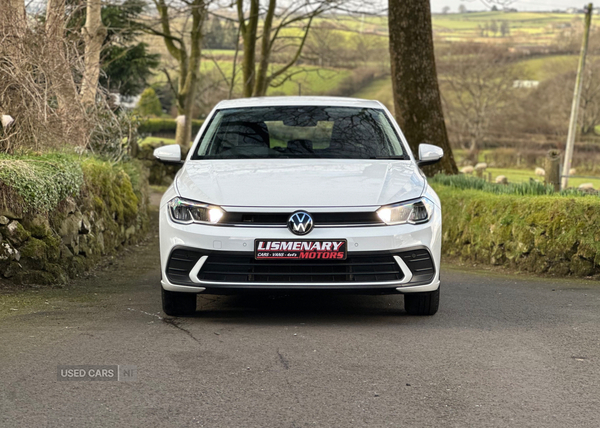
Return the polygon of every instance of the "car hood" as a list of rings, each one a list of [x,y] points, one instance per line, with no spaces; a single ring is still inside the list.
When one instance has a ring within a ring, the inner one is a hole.
[[[223,206],[258,207],[335,207],[377,206],[421,197],[426,182],[413,161],[385,160],[294,159],[263,159],[249,160],[240,160],[194,160],[186,162],[176,179],[176,188],[181,197],[197,201]]]

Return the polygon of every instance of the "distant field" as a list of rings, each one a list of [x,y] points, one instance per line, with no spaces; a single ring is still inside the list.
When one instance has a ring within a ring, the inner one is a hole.
[[[433,15],[433,25],[436,44],[444,44],[456,41],[471,41],[491,43],[502,43],[509,42],[516,45],[547,44],[553,40],[563,31],[560,27],[574,25],[583,18],[579,15],[535,12],[504,13],[500,12],[478,12],[461,14],[454,13]],[[349,69],[320,68],[315,66],[304,66],[303,71],[281,85],[269,89],[268,95],[296,95],[300,92],[304,95],[322,95],[339,93],[342,83],[354,72]],[[328,29],[343,36],[349,42],[348,46],[354,46],[357,37],[377,38],[377,43],[387,43],[388,21],[386,16],[330,16],[318,17],[313,24],[313,28]],[[567,70],[576,68],[577,56],[556,55],[539,57],[522,61],[522,79],[543,81]],[[202,73],[209,74],[211,83],[221,79],[230,81],[233,67],[234,50],[205,50],[203,52]],[[392,99],[391,82],[388,76],[375,80],[352,96],[360,98],[379,100],[391,109],[393,104]],[[158,37],[145,36],[144,41],[149,43],[151,51],[162,55],[162,61],[167,68],[176,68],[176,64],[167,52],[162,39]],[[493,21],[509,23],[510,35],[502,38],[498,32],[495,37],[481,37],[479,28]],[[301,35],[301,25],[284,30],[283,34],[287,37]],[[241,71],[239,67],[235,91],[238,95],[241,91]],[[163,74],[158,72],[151,83],[166,82]],[[290,71],[301,71],[300,67],[295,67]],[[376,63],[373,67],[382,67],[381,63]]]
[[[335,92],[343,81],[353,73],[349,70],[341,69],[320,68],[315,66],[294,66],[289,69],[289,73],[296,73],[294,76],[284,82],[280,86],[276,86],[269,88],[268,95],[297,95],[300,91],[304,95],[323,95]],[[216,76],[222,77],[214,61],[204,60],[201,65],[201,73],[207,73],[209,72]],[[233,71],[233,65],[232,61],[228,61],[217,60],[218,66],[223,74],[226,76],[229,82]],[[236,91],[241,93],[241,71],[238,67],[236,82]]]
[[[575,20],[581,20],[583,16],[563,13],[529,12],[515,12],[511,13],[497,12],[475,12],[462,14],[455,13],[447,14],[434,14],[432,18],[434,32],[436,36],[449,41],[466,41],[464,39],[493,42],[500,42],[509,38],[523,39],[524,43],[531,44],[544,43],[559,33],[561,24],[570,24]],[[353,33],[387,35],[387,17],[381,16],[363,17],[328,17],[317,20],[316,25],[327,23],[335,28]],[[508,22],[510,30],[510,35],[506,37],[500,37],[500,32],[494,37],[479,38],[479,26],[484,27],[486,23],[491,25],[491,21]]]
[[[462,14],[449,14],[445,15],[437,14],[433,16],[433,28],[436,36],[455,41],[468,39],[472,41],[486,41],[491,42],[504,40],[510,38],[521,40],[525,43],[530,44],[544,43],[547,39],[555,36],[561,30],[556,28],[562,24],[571,24],[573,20],[581,20],[582,16],[566,14],[535,12],[518,12],[514,13],[494,12],[478,12]],[[481,39],[479,28],[491,23],[493,21],[497,21],[498,25],[502,22],[508,22],[511,35],[501,38],[498,32],[495,37],[491,36]]]
[[[534,170],[499,168],[488,168],[486,171],[486,178],[488,173],[492,173],[492,180],[495,180],[496,176],[502,175],[506,176],[509,182],[517,183],[518,182],[525,182],[531,179],[543,181],[544,177],[536,176]],[[577,187],[584,183],[592,183],[595,189],[600,189],[600,177],[595,179],[583,178],[573,178],[569,179],[569,187]]]
[[[524,60],[516,63],[516,67],[520,67],[520,78],[523,80],[535,80],[544,81],[552,78],[560,74],[576,69],[578,58],[576,55],[554,55],[552,56],[543,56]],[[353,97],[367,99],[372,99],[379,100],[391,110],[393,106],[393,101],[392,88],[390,76],[375,80],[365,87],[353,95]],[[591,56],[589,61],[600,59],[600,57]]]
[[[390,76],[386,76],[375,80],[365,87],[353,95],[352,97],[373,100],[377,100],[383,103],[388,109],[393,110],[393,102],[392,85]]]
[[[344,80],[352,75],[352,71],[347,69],[322,68],[315,66],[294,66],[289,69],[289,73],[295,73],[295,75],[278,86],[271,87],[268,91],[268,95],[298,95],[299,91],[303,95],[323,95],[335,93],[339,90],[340,86]],[[217,51],[218,55],[214,51],[208,51],[202,61],[200,70],[202,74],[209,74],[214,81],[226,79],[228,85],[231,80],[231,76],[233,71],[233,61],[226,59],[226,55],[222,53],[227,51]],[[242,92],[241,82],[243,77],[239,63],[236,72],[236,76],[235,92],[240,93]],[[166,79],[163,73],[157,73],[151,80],[151,84],[166,83]],[[177,74],[172,73],[172,77],[175,78]],[[276,69],[279,65],[272,66]],[[281,79],[277,83],[281,83]]]
[[[523,66],[524,78],[525,79],[544,81],[557,75],[563,73],[576,70],[578,60],[578,56],[574,55],[558,55],[554,56],[544,56],[526,60],[519,63]],[[589,63],[600,58],[597,56],[590,56],[587,57]]]

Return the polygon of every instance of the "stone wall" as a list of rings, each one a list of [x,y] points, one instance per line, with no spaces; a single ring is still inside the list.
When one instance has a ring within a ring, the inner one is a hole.
[[[84,183],[79,194],[60,201],[55,209],[47,213],[34,213],[18,214],[0,200],[0,278],[19,284],[45,284],[60,285],[95,265],[101,257],[113,253],[125,245],[136,243],[145,236],[148,228],[148,174],[139,163],[129,169],[135,169],[135,181],[127,174],[126,169],[101,162],[83,163]]]
[[[164,141],[158,140],[160,141],[145,142],[139,146],[136,156],[149,171],[149,182],[153,185],[167,186],[171,184],[176,173],[181,167],[181,165],[173,164],[165,164],[158,161],[153,155],[154,150],[165,145]],[[185,160],[186,152],[182,150],[182,158]]]
[[[562,276],[569,275],[583,277],[600,275],[600,198],[593,196],[576,196],[495,194],[478,190],[460,189],[432,183],[442,202],[443,228],[442,253],[467,262],[504,266],[518,270]]]

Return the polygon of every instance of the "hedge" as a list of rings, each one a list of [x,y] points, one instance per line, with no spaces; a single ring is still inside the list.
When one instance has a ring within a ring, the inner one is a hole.
[[[495,265],[506,265],[524,271],[562,275],[588,276],[600,273],[600,198],[593,196],[577,196],[573,197],[557,195],[537,196],[526,195],[494,194],[479,190],[463,190],[439,184],[432,183],[442,202],[443,220],[443,254],[455,256],[462,260]]]
[[[141,122],[138,131],[144,134],[150,134],[152,135],[162,133],[175,133],[176,129],[176,123],[175,119],[169,118],[150,118]],[[204,120],[192,120],[192,135],[196,134],[204,122]]]

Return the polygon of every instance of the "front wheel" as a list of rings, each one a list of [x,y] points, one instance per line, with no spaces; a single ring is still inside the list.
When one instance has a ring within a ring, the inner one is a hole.
[[[193,315],[196,310],[196,294],[192,293],[174,292],[166,290],[161,287],[162,291],[162,304],[164,313],[170,316],[184,316]]]
[[[440,288],[438,286],[438,289],[430,292],[408,293],[404,295],[404,303],[406,312],[411,315],[429,316],[434,314],[438,311],[439,305]]]

